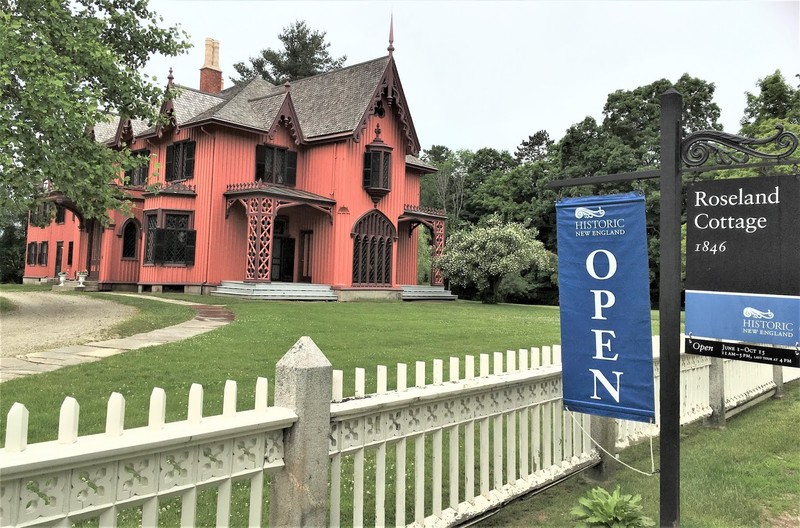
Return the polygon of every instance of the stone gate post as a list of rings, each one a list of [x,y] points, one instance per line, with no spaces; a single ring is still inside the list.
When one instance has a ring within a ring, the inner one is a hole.
[[[276,364],[274,405],[294,410],[298,416],[298,420],[284,436],[284,469],[273,476],[271,487],[270,512],[270,526],[283,527],[325,526],[327,522],[330,416],[332,385],[332,365],[312,340],[304,335]]]

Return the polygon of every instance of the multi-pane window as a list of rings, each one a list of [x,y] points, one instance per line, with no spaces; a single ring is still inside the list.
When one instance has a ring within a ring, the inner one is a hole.
[[[155,234],[158,224],[158,218],[156,214],[145,215],[146,238],[145,239],[145,251],[144,262],[152,264],[155,263]]]
[[[135,259],[136,257],[137,242],[138,236],[138,230],[134,221],[128,221],[123,229],[122,240],[122,259]]]
[[[42,266],[46,266],[48,258],[48,242],[44,241],[39,244],[38,253],[38,264]]]
[[[71,267],[73,260],[74,242],[70,241],[68,244],[67,259],[67,265]]]
[[[296,184],[297,161],[297,152],[278,147],[266,145],[256,145],[256,154],[255,180],[267,183],[272,183],[293,186]]]
[[[391,188],[391,150],[383,149],[368,148],[364,155],[363,184],[364,188],[386,189],[387,190]]]
[[[35,242],[30,242],[27,247],[27,265],[31,266],[37,264],[37,252],[38,244]]]
[[[145,215],[145,220],[147,228],[145,246],[145,263],[175,265],[193,265],[195,256],[196,231],[192,229],[192,218],[191,213],[160,211],[156,213]]]
[[[129,170],[125,172],[126,181],[126,185],[133,186],[142,186],[147,185],[149,169],[150,150],[137,150],[132,153],[133,156],[142,157],[147,157],[148,162],[134,169]]]
[[[65,221],[65,217],[66,211],[65,207],[64,207],[60,205],[56,205],[55,221],[59,224],[63,224]]]
[[[165,174],[165,179],[167,182],[184,180],[193,178],[195,158],[195,151],[196,143],[193,141],[183,141],[185,142],[176,143],[167,147],[167,154]]]

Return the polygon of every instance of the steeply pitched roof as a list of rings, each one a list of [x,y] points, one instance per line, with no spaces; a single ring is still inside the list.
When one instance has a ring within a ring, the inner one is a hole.
[[[217,94],[204,93],[191,88],[181,87],[181,93],[172,102],[172,110],[177,127],[190,127],[212,122],[267,133],[289,109],[296,121],[292,124],[303,133],[296,141],[305,142],[351,133],[358,140],[366,118],[373,112],[374,106],[386,84],[390,84],[389,89],[390,97],[395,97],[400,89],[392,57],[387,56],[296,81],[290,84],[288,94],[284,86],[277,86],[258,78],[236,85]],[[406,107],[400,111],[412,151],[418,150],[418,141]],[[157,133],[156,127],[151,127],[140,134],[146,136]],[[401,93],[397,103],[406,104]]]
[[[290,88],[296,111],[307,139],[339,133],[353,131],[357,126],[369,106],[389,62],[388,56],[331,72],[293,82]]]

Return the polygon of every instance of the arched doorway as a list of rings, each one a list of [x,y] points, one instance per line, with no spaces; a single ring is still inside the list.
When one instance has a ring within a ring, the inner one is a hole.
[[[353,252],[353,265],[352,286],[357,287],[392,287],[392,270],[393,248],[397,235],[395,227],[387,217],[376,209],[365,214],[355,223],[351,235],[354,241]]]

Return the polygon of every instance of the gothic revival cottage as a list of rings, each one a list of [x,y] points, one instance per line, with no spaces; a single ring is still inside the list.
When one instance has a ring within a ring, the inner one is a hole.
[[[132,218],[112,210],[110,226],[83,217],[67,197],[54,194],[58,212],[48,228],[29,227],[26,279],[32,282],[68,269],[70,276],[85,268],[100,289],[176,290],[189,292],[238,291],[258,292],[258,284],[310,283],[329,286],[340,299],[369,296],[400,297],[401,286],[417,284],[417,226],[431,230],[434,254],[443,251],[445,214],[419,207],[421,177],[436,170],[416,157],[421,148],[389,44],[387,56],[277,87],[259,78],[223,90],[216,40],[206,39],[206,62],[201,70],[199,90],[181,86],[179,96],[164,102],[161,111],[169,117],[169,124],[152,128],[136,121],[118,119],[95,126],[95,139],[113,148],[125,146],[150,159],[149,165],[120,179],[134,202]],[[441,275],[433,274],[433,285],[442,285]]]

